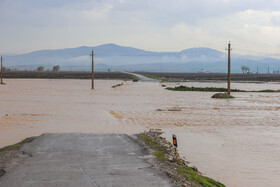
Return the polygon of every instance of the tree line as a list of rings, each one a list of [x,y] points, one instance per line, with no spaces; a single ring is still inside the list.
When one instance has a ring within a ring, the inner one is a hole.
[[[16,69],[12,69],[4,66],[2,68],[3,73],[4,72],[17,71]],[[60,66],[58,65],[54,66],[53,65],[52,71],[56,71],[56,72],[60,70]],[[45,68],[44,66],[40,66],[36,68],[37,71],[42,72],[46,69]],[[27,71],[26,69],[25,71]]]

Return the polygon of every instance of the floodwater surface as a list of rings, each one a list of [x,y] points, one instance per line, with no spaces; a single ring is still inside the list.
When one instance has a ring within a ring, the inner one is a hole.
[[[96,89],[90,90],[90,80],[38,80],[8,79],[5,85],[0,85],[0,147],[14,143],[26,137],[39,135],[43,133],[66,133],[71,132],[94,133],[119,133],[134,134],[150,129],[163,129],[163,136],[170,140],[172,134],[177,134],[178,140],[179,152],[203,173],[220,181],[229,186],[278,186],[280,182],[280,145],[280,93],[231,93],[237,98],[228,100],[210,99],[214,92],[181,92],[165,90],[160,83],[146,82],[125,82],[122,87],[110,88],[114,85],[121,83],[121,81],[99,80],[95,82]],[[260,90],[269,89],[280,90],[280,84],[274,83],[233,83],[232,88],[247,90]],[[175,86],[181,84],[189,86],[208,87],[226,87],[226,83],[196,82],[189,82],[185,83],[168,83],[167,86]]]

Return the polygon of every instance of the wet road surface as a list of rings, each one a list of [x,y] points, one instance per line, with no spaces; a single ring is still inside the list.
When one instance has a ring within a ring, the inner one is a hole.
[[[27,156],[22,161],[0,178],[0,187],[51,186],[58,186],[62,187],[67,186],[81,186],[85,187],[100,186],[130,186],[146,186],[175,186],[173,182],[165,174],[155,170],[153,166],[155,159],[150,153],[150,151],[141,146],[135,141],[135,137],[125,135],[115,134],[100,135],[96,134],[82,134],[73,133],[69,134],[44,134],[37,138],[31,142],[24,145],[21,150]]]

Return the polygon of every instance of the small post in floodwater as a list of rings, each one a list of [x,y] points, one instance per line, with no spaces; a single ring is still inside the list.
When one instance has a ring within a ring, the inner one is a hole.
[[[91,53],[92,59],[92,89],[94,89],[94,52],[92,49],[92,55]]]
[[[177,160],[178,159],[178,155],[177,148],[178,147],[177,142],[177,138],[175,134],[172,135],[174,150],[175,148],[175,159]]]
[[[231,74],[230,70],[231,72],[230,67],[231,66],[230,62],[231,64],[230,60],[231,62],[230,53],[231,49],[232,51],[231,47],[231,43],[229,41],[228,45],[228,49],[225,50],[228,50],[228,75],[227,82],[228,86],[227,84],[228,88],[228,92],[227,90],[228,95],[230,95],[230,72]]]
[[[177,146],[178,147],[177,143],[177,139],[175,134],[173,134],[172,136],[173,142],[173,144],[176,150]]]
[[[3,84],[3,57],[1,55],[1,84]]]

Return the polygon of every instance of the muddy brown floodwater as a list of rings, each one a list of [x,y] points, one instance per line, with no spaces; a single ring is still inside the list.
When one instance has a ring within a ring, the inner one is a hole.
[[[177,135],[180,154],[198,168],[201,172],[222,182],[228,186],[279,186],[280,160],[280,93],[231,93],[237,98],[228,100],[210,99],[214,93],[208,92],[179,92],[164,90],[160,83],[126,82],[121,87],[110,88],[114,85],[121,83],[121,81],[97,80],[95,84],[96,90],[90,90],[90,80],[46,80],[10,79],[5,81],[7,85],[0,85],[0,147],[14,143],[24,138],[50,132],[59,133],[75,132],[90,133],[122,133],[131,134],[141,132],[152,128],[161,129],[165,132],[163,136],[170,140],[173,133]],[[280,84],[274,83],[233,83],[232,88],[248,90],[258,90],[269,89],[280,90]],[[210,83],[189,82],[182,85],[205,87],[226,87],[226,83]],[[171,87],[180,83],[169,83]]]

